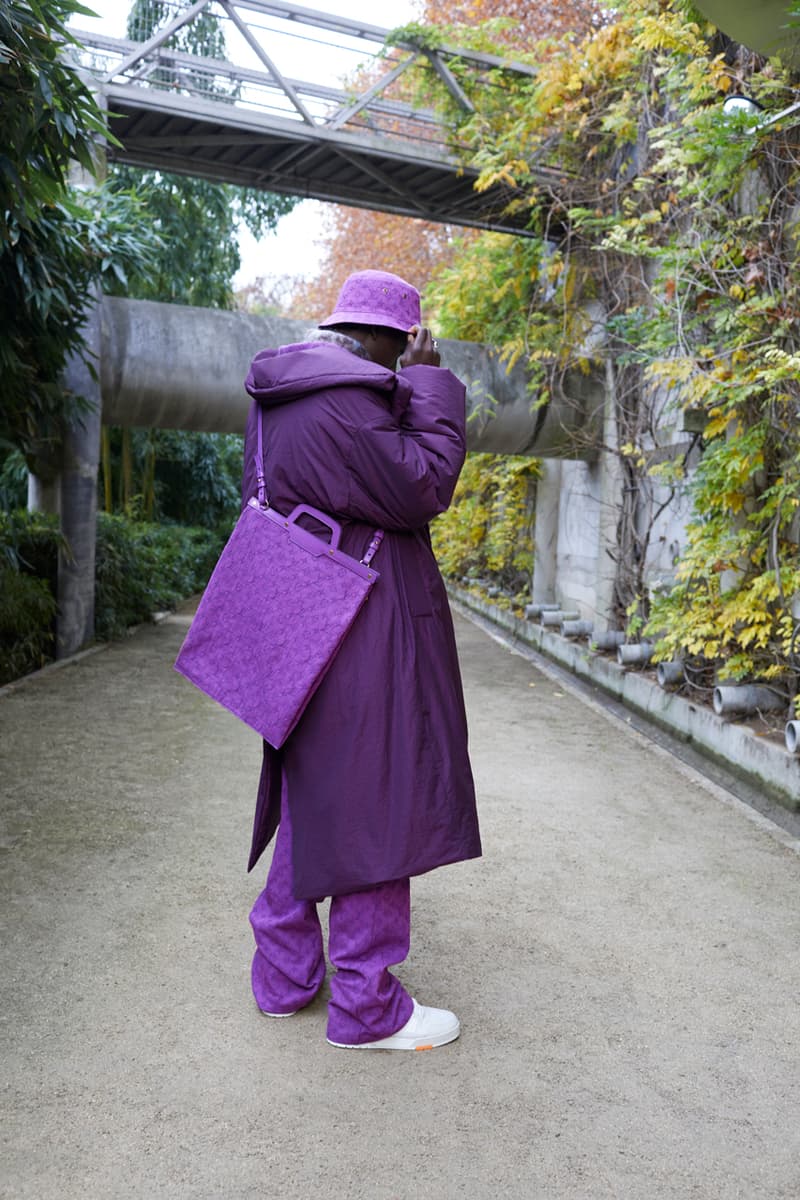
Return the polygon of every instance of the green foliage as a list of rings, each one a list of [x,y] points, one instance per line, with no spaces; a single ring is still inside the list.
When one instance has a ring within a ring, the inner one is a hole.
[[[414,21],[390,31],[386,44],[387,49],[394,46],[412,45],[421,49],[435,49],[446,43],[440,28]]]
[[[60,543],[56,517],[18,511],[0,512],[0,684],[6,683],[21,675],[41,667],[52,654],[54,645],[55,599],[58,548]]]
[[[71,160],[75,160],[92,172],[94,138],[106,132],[103,117],[87,87],[61,57],[61,45],[77,45],[65,22],[75,13],[90,15],[90,11],[72,0],[9,0],[0,7],[0,144],[3,150],[0,160],[0,236],[3,244],[15,241],[20,228],[30,227],[38,218],[43,207],[61,203]]]
[[[258,238],[273,229],[280,217],[291,211],[298,201],[292,197],[151,170],[122,166],[112,168],[109,183],[113,191],[134,191],[146,210],[148,223],[159,239],[151,269],[130,282],[113,280],[108,290],[136,298],[227,309],[234,307],[233,278],[240,266],[237,232],[242,223]],[[167,39],[166,46],[186,53],[220,59],[226,59],[224,29],[217,16],[205,10]],[[176,14],[176,5],[159,0],[135,0],[128,15],[128,37],[143,42],[169,23]],[[207,91],[217,101],[234,95],[217,82],[209,85],[206,73],[182,74],[180,82],[170,76],[170,68],[161,68],[152,75],[151,82],[165,86],[190,86]]]
[[[136,199],[122,194],[111,197],[104,189],[77,199],[66,184],[71,160],[92,171],[94,139],[105,130],[101,112],[76,72],[61,58],[61,45],[75,42],[64,26],[69,14],[87,11],[71,0],[12,1],[0,7],[0,308],[0,439],[21,450],[31,468],[44,479],[54,475],[65,425],[80,418],[81,398],[65,395],[59,379],[68,355],[82,349],[82,314],[92,298],[95,282],[106,272],[123,281],[128,271],[146,270],[153,235],[135,236],[131,225],[143,228]]]
[[[230,530],[222,527],[215,530],[175,525],[155,525],[120,516],[100,513],[97,524],[95,603],[96,609],[95,635],[100,641],[122,635],[131,625],[148,621],[155,611],[168,609],[204,588]],[[58,554],[61,541],[56,517],[18,511],[0,513],[0,685],[41,666],[53,653]]]
[[[124,516],[101,513],[98,517],[95,602],[95,633],[100,640],[120,636],[129,626],[149,620],[154,611],[169,609],[181,600],[203,589],[224,544],[225,534],[194,527],[153,525],[134,521]]]
[[[0,686],[42,666],[52,654],[54,621],[56,605],[53,595],[45,581],[17,571],[7,565],[0,565]]]
[[[36,220],[21,224],[11,223],[13,237],[0,251],[0,373],[3,405],[0,420],[0,436],[21,450],[33,472],[46,479],[56,472],[60,444],[66,424],[80,419],[82,399],[65,393],[60,377],[69,354],[81,350],[83,313],[94,297],[94,282],[109,273],[117,281],[147,270],[150,248],[130,230],[131,222],[140,223],[138,202],[127,194],[111,195],[104,187],[82,197],[79,204],[66,193],[60,203],[45,206]]]
[[[224,30],[217,16],[212,12],[206,10],[201,12],[190,22],[184,25],[164,43],[166,47],[197,55],[222,59],[226,57]],[[182,0],[133,0],[127,18],[127,36],[133,40],[145,41],[173,20],[181,8],[186,9],[191,5]],[[169,68],[162,68],[164,75],[154,77],[172,85],[175,80],[168,74]]]
[[[243,438],[236,434],[183,433],[176,431],[158,431],[159,444],[156,465],[157,509],[164,517],[186,524],[202,523],[210,527],[232,526],[238,516],[241,504],[241,489]]]
[[[23,456],[19,451],[8,445],[5,450],[0,442],[0,510],[10,510],[23,507],[26,503],[28,478],[27,465]]]
[[[61,543],[56,515],[27,511],[20,508],[9,512],[0,512],[0,558],[15,569],[27,571],[55,583],[55,558]]]
[[[147,215],[147,222],[159,239],[150,269],[132,281],[110,280],[107,291],[140,299],[228,309],[234,307],[233,279],[241,264],[237,235],[240,224],[244,223],[257,237],[274,228],[280,217],[291,210],[297,202],[294,198],[187,177],[130,167],[115,167],[110,171],[109,186],[112,191],[134,192]]]
[[[531,532],[534,486],[539,470],[537,461],[531,458],[485,454],[468,454],[449,510],[436,519],[432,527],[432,540],[440,567],[446,576],[457,579],[466,576],[476,580],[490,578],[513,597],[524,593],[529,586],[533,545]]]
[[[484,188],[501,181],[514,192],[513,206],[528,213],[534,236],[524,246],[490,234],[464,247],[454,267],[441,275],[431,297],[447,332],[501,343],[507,360],[529,359],[538,396],[545,399],[564,371],[602,369],[613,388],[615,433],[600,449],[617,456],[622,483],[616,545],[608,548],[617,565],[615,616],[650,623],[666,655],[687,651],[736,676],[779,677],[788,666],[791,597],[800,590],[797,540],[800,527],[800,234],[796,223],[800,167],[793,119],[765,124],[746,116],[721,118],[721,101],[728,90],[750,91],[778,111],[796,99],[792,80],[781,65],[732,48],[718,56],[712,28],[693,19],[686,4],[627,0],[616,6],[616,18],[581,43],[544,46],[535,83],[502,93],[489,90],[457,130]],[[647,556],[651,531],[665,505],[685,490],[695,510],[671,585],[661,590],[648,613]],[[606,340],[601,346],[586,341],[589,299],[598,301],[606,318]],[[684,409],[702,423],[690,455],[679,437]],[[429,71],[426,86],[440,87]]]
[[[240,435],[154,429],[146,430],[105,430],[101,459],[99,506],[107,511],[136,512],[147,521],[159,520],[190,525],[201,523],[209,527],[230,526],[237,518],[240,507],[243,440]]]

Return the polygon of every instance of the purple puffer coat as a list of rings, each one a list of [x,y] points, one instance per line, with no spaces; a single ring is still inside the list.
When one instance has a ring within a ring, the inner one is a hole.
[[[245,384],[254,401],[246,429],[243,500],[255,494],[256,419],[263,405],[266,479],[270,502],[284,514],[303,501],[336,517],[343,525],[341,549],[360,559],[376,526],[387,532],[373,564],[381,574],[331,668],[289,739],[278,752],[265,743],[249,867],[255,864],[278,825],[282,775],[292,820],[295,897],[312,898],[347,893],[481,854],[458,661],[446,593],[431,548],[427,522],[448,507],[465,454],[465,388],[446,369],[417,365],[396,373],[340,347],[320,342],[291,345],[258,354]]]

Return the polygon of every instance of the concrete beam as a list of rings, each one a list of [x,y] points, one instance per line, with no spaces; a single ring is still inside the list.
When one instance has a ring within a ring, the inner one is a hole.
[[[174,428],[220,432],[243,432],[250,400],[242,385],[252,359],[260,349],[303,340],[315,323],[150,302],[106,297],[102,303],[101,384],[104,423],[121,426]],[[593,429],[603,406],[604,384],[593,377],[567,377],[561,395],[539,407],[521,363],[508,373],[496,353],[490,346],[451,340],[441,340],[442,362],[468,384],[469,444],[472,450],[554,457],[587,458],[593,456]]]

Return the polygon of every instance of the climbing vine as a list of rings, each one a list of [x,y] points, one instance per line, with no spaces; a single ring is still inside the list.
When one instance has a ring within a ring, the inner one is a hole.
[[[535,481],[539,473],[538,461],[529,457],[469,454],[465,462],[451,508],[434,522],[432,529],[434,548],[441,568],[447,577],[460,579],[468,585],[492,583],[520,604],[527,598],[533,549],[532,528]]]
[[[797,100],[789,71],[730,42],[679,0],[626,0],[616,6],[616,18],[580,41],[539,44],[529,58],[539,69],[530,85],[497,70],[489,88],[473,89],[474,114],[465,120],[442,100],[453,126],[453,142],[480,171],[479,188],[502,182],[535,236],[525,240],[489,234],[464,247],[453,266],[442,272],[430,294],[444,331],[499,343],[509,364],[522,357],[531,365],[532,405],[546,399],[570,370],[600,376],[611,400],[597,450],[615,458],[619,478],[616,538],[607,550],[615,562],[614,618],[643,626],[660,639],[660,654],[692,653],[730,676],[783,679],[790,664],[791,601],[800,591],[800,371],[800,138],[800,109],[779,115]],[[691,507],[691,519],[669,569],[655,585],[648,563],[654,529],[665,509],[678,498]],[[755,116],[721,114],[726,93],[754,93],[764,110]],[[464,40],[462,30],[449,30],[448,41]]]

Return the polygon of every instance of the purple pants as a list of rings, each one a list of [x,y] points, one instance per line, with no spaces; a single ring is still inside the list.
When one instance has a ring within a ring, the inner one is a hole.
[[[402,962],[408,954],[410,938],[410,886],[408,878],[378,885],[368,890],[331,898],[329,922],[329,957],[337,972],[331,978],[327,1036],[334,1042],[353,1044],[373,1041],[393,1034],[410,1019],[413,1001],[387,967]],[[252,965],[252,989],[259,1008],[270,1013],[290,1013],[311,1003],[323,984],[326,970],[322,934],[316,902],[294,899],[291,857],[291,825],[284,800],[267,882],[249,915],[257,946]]]

